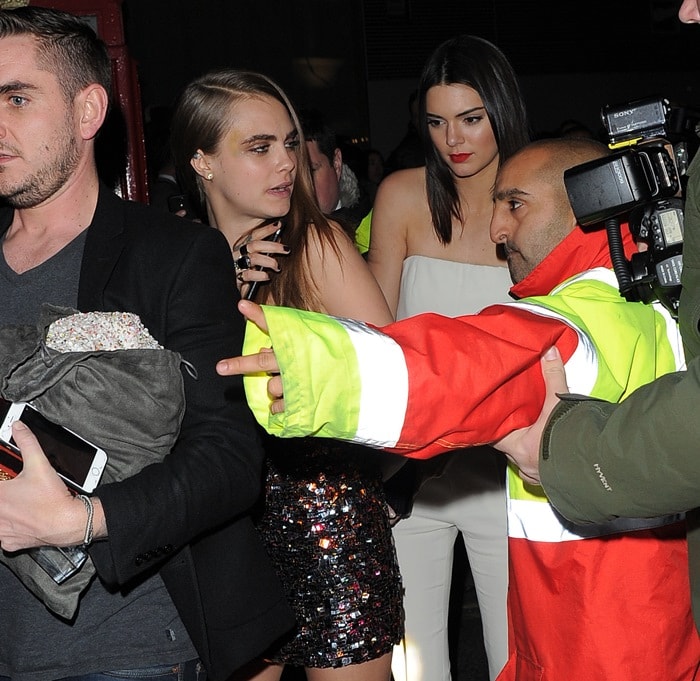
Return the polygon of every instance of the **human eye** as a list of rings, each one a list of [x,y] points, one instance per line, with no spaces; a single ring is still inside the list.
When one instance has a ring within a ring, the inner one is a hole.
[[[266,143],[267,144],[259,144],[252,147],[250,149],[251,152],[257,155],[263,155],[269,151],[270,145]]]
[[[470,114],[465,116],[463,120],[467,125],[476,125],[481,122],[484,118],[484,114]]]
[[[298,137],[293,138],[289,139],[285,142],[285,147],[288,149],[295,150],[299,148],[300,144]]]
[[[15,107],[22,107],[26,104],[28,100],[24,97],[20,95],[10,95],[9,100],[10,104]]]
[[[509,199],[507,203],[508,207],[511,212],[516,210],[522,206],[523,204],[519,200],[515,199]]]
[[[441,119],[428,117],[427,122],[428,127],[432,128],[436,128],[443,124],[443,122]]]

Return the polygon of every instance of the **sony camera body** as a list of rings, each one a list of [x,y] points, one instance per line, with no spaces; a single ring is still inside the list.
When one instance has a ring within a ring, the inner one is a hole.
[[[697,118],[693,121],[687,109],[672,108],[666,99],[650,98],[615,106],[605,106],[600,113],[609,138],[609,146],[615,150],[611,155],[566,170],[564,178],[571,205],[578,222],[583,227],[603,222],[606,226],[613,264],[622,295],[629,300],[660,301],[677,317],[682,266],[683,224],[683,182],[688,163],[688,148],[697,148],[695,133]],[[633,235],[642,248],[629,262],[625,258],[620,230],[620,219],[624,215]]]

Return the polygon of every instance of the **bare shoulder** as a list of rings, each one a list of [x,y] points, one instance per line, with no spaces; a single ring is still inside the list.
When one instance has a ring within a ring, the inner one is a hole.
[[[385,200],[394,202],[398,200],[402,203],[418,203],[426,201],[425,176],[425,167],[398,170],[392,173],[385,178],[380,184],[375,201],[375,207],[379,201]]]
[[[307,239],[307,254],[313,267],[325,263],[327,267],[329,257],[336,261],[345,259],[347,252],[352,255],[356,254],[361,257],[356,247],[345,230],[336,221],[328,219],[328,223],[331,228],[330,238],[323,238],[315,225],[310,224]]]
[[[335,221],[328,221],[332,228],[331,239],[322,238],[317,230],[311,227],[308,243],[308,258],[313,277],[320,299],[323,311],[329,314],[367,321],[377,325],[384,325],[394,320],[382,292],[367,264],[346,232]]]
[[[372,235],[386,234],[392,243],[398,236],[412,230],[416,224],[422,224],[429,220],[429,210],[425,185],[425,168],[412,168],[393,172],[383,180],[378,190],[373,207],[372,218]]]

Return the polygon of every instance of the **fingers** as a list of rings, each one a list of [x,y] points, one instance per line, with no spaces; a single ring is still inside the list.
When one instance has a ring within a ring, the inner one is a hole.
[[[264,225],[253,230],[250,235],[250,241],[266,239],[274,234],[280,227],[280,221],[276,221],[269,224]]]
[[[540,481],[538,469],[537,468],[537,472],[531,475],[526,472],[522,469],[518,467],[518,475],[525,483],[533,485],[539,486],[541,481]],[[517,465],[516,461],[512,462]]]
[[[283,396],[283,386],[282,379],[280,375],[274,375],[268,382],[268,392],[272,398],[276,401],[280,400]],[[280,410],[275,411],[273,408],[273,413],[279,413],[284,410],[284,406],[282,402]]]
[[[15,421],[12,425],[12,436],[21,453],[23,461],[23,465],[22,474],[26,477],[30,477],[39,476],[44,478],[47,474],[52,481],[56,476],[56,474],[37,439],[30,429],[25,424],[20,421]]]
[[[265,270],[280,272],[280,267],[277,257],[289,253],[289,247],[276,241],[267,240],[279,229],[280,223],[276,222],[253,230],[246,238],[234,246],[232,253],[237,277],[239,282],[266,281],[271,277]]]
[[[260,243],[269,244],[269,242],[251,242],[247,248],[247,252],[243,255],[238,255],[238,251],[233,250],[234,265],[236,276],[239,283],[249,283],[255,281],[270,281],[270,271],[277,273],[281,271],[279,263],[275,258],[265,254],[252,251],[256,243]],[[273,243],[273,247],[285,249],[288,247]],[[265,253],[270,252],[272,246],[268,246]],[[288,252],[283,250],[277,255],[283,255]],[[246,249],[245,245],[242,248]]]
[[[268,329],[263,308],[259,305],[250,301],[242,300],[238,304],[238,308],[247,320],[253,323],[261,330],[266,333],[268,333]]]
[[[541,368],[546,390],[545,399],[540,413],[536,421],[529,426],[514,431],[507,435],[497,442],[492,443],[495,448],[505,453],[508,459],[518,467],[520,477],[526,482],[533,484],[539,484],[539,451],[541,439],[548,420],[559,399],[557,393],[568,393],[564,365],[557,347],[552,347],[545,352],[541,358]]]
[[[250,264],[246,267],[241,267],[242,263],[240,261],[246,258],[241,258],[237,261],[239,269],[242,273],[245,281],[252,281],[257,280],[262,281],[266,281],[270,279],[270,275],[268,271],[280,272],[280,267],[276,259],[260,253],[249,253],[247,259]]]
[[[281,413],[285,411],[285,404],[283,399],[275,399],[271,404],[270,409],[271,413],[276,414]]]
[[[25,465],[29,462],[38,454],[43,454],[43,451],[37,439],[29,428],[25,424],[20,421],[15,421],[12,425],[12,436],[18,448],[20,449]]]
[[[270,350],[265,350],[256,354],[223,359],[216,364],[216,371],[221,375],[243,375],[251,373],[268,372],[278,372],[279,368],[274,353]],[[260,305],[250,301],[242,300],[238,304],[238,308],[245,318],[259,327],[265,334],[268,330],[263,309]]]
[[[50,464],[36,438],[28,427],[19,421],[12,424],[12,436],[21,451],[24,465],[20,474],[13,480],[5,483],[0,491],[2,498],[0,517],[0,544],[6,551],[15,551],[41,545],[68,546],[79,543],[85,532],[85,510],[81,502],[75,500],[66,486]]]
[[[217,373],[223,376],[242,375],[262,373],[278,372],[279,368],[274,353],[267,351],[262,351],[255,354],[235,357],[224,359],[218,362],[216,366]]]
[[[547,350],[541,359],[542,373],[545,383],[547,401],[558,401],[557,394],[569,393],[563,361],[557,348],[554,346]]]

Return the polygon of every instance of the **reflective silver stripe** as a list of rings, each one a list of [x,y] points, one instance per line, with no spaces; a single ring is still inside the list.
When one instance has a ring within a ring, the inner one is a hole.
[[[559,312],[539,305],[521,302],[507,303],[511,306],[521,308],[539,316],[556,319],[571,328],[577,335],[578,342],[573,353],[565,365],[568,386],[571,392],[587,395],[591,393],[598,377],[598,352],[588,335]]]
[[[395,446],[403,429],[408,404],[408,371],[403,351],[396,341],[377,330],[357,321],[344,318],[336,318],[337,322],[343,327],[355,352],[360,380],[358,425],[353,441],[372,447],[381,448]],[[339,405],[344,404],[341,397]]]
[[[656,528],[682,520],[686,514],[674,514],[647,519],[627,518],[620,518],[601,524],[575,525],[556,512],[552,505],[544,501],[520,500],[508,498],[508,537],[534,541],[555,543],[593,538],[619,533]]]

